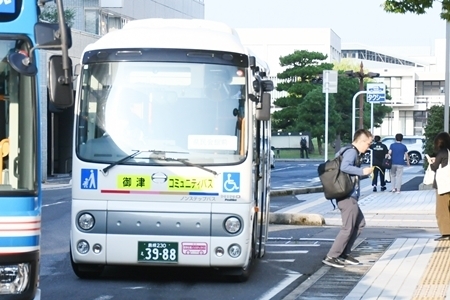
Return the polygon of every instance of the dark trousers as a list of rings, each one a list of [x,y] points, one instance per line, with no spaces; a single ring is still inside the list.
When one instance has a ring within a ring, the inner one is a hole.
[[[376,166],[373,171],[372,187],[373,186],[377,186],[378,176],[380,177],[380,185],[381,187],[385,187],[386,184],[385,179],[385,175],[386,169],[382,167],[378,166]]]
[[[305,158],[305,152],[306,154],[306,158],[309,158],[308,153],[308,148],[303,148],[303,146],[300,150],[300,152],[301,158]]]
[[[347,198],[337,202],[337,205],[341,212],[342,223],[342,227],[335,240],[331,248],[328,253],[328,257],[336,258],[342,255],[347,255],[351,252],[353,245],[357,238],[360,234],[365,225],[365,219],[356,199],[352,198]]]

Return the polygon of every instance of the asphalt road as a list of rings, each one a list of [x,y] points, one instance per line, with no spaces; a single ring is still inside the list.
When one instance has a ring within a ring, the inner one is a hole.
[[[316,161],[307,162],[309,161],[277,161],[276,166],[271,173],[271,190],[288,189],[315,186],[319,186],[320,182],[317,176],[317,168],[320,162]]]

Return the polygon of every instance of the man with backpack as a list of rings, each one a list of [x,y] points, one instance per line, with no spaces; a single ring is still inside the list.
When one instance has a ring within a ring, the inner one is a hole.
[[[324,264],[338,268],[343,268],[345,263],[355,265],[359,264],[359,261],[350,255],[351,250],[354,243],[365,225],[365,221],[364,216],[358,204],[358,200],[360,195],[360,177],[370,175],[373,169],[372,167],[361,168],[360,158],[368,149],[372,143],[372,135],[368,130],[360,129],[355,132],[351,148],[345,147],[340,150],[337,155],[342,155],[342,159],[340,165],[340,171],[349,175],[354,182],[352,191],[346,196],[336,200],[338,208],[341,211],[342,225],[341,229],[336,238],[327,255],[322,261]]]
[[[306,157],[307,159],[309,158],[308,153],[308,145],[307,141],[305,137],[302,137],[300,141],[300,148],[301,154],[301,158],[304,158],[306,153]]]

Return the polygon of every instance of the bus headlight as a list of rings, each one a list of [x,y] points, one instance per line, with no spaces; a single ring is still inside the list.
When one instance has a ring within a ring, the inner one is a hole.
[[[27,289],[29,282],[30,263],[21,263],[14,265],[0,265],[0,294],[19,294],[23,292]]]
[[[80,228],[84,230],[88,230],[92,229],[95,223],[95,219],[94,218],[91,214],[87,213],[82,213],[78,218],[78,224]]]
[[[241,254],[241,247],[237,244],[232,244],[228,249],[228,255],[229,253],[230,257],[235,258],[239,257]]]
[[[224,224],[225,228],[228,233],[234,234],[240,231],[241,227],[241,222],[239,218],[235,217],[230,217],[226,219]]]

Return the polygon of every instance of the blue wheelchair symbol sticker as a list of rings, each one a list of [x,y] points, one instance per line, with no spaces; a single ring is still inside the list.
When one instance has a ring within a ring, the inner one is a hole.
[[[94,169],[81,169],[81,189],[96,190],[97,188],[98,170]]]
[[[229,172],[225,172],[223,175],[223,192],[226,193],[231,193],[235,192],[235,193],[240,191],[240,173]]]

